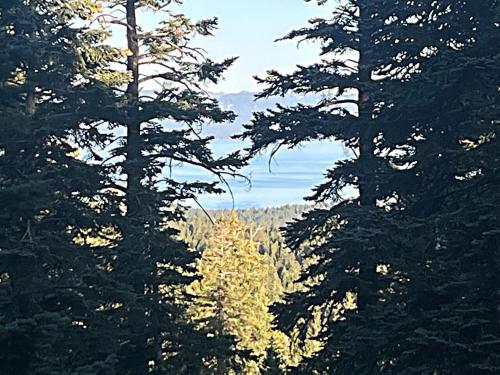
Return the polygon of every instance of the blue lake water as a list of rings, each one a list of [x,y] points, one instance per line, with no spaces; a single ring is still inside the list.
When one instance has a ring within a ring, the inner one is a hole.
[[[335,142],[313,142],[300,148],[279,150],[269,165],[269,152],[256,156],[249,165],[240,172],[251,180],[251,185],[241,179],[228,179],[234,198],[228,193],[221,195],[207,195],[200,197],[199,201],[203,207],[208,209],[231,208],[268,207],[299,203],[304,203],[303,198],[311,193],[312,188],[322,182],[325,171],[334,164],[337,160],[345,158],[347,154],[340,144]],[[174,167],[171,176],[179,180],[192,181],[198,180],[202,181],[215,180],[208,173],[197,168],[183,165]],[[228,140],[216,140],[211,144],[216,155],[222,155],[245,147],[240,141]]]

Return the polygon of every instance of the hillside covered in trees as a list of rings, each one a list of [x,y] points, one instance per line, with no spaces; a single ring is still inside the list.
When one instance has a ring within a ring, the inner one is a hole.
[[[293,71],[270,70],[255,78],[261,88],[252,114],[245,113],[244,126],[227,127],[242,147],[221,157],[213,148],[212,129],[235,121],[237,117],[222,95],[209,94],[237,61],[237,56],[216,61],[198,43],[205,38],[217,38],[218,18],[208,13],[204,19],[192,19],[182,12],[185,0],[2,0],[0,12],[0,375],[199,375],[309,374],[314,375],[495,375],[500,373],[500,81],[500,0],[348,0],[311,2],[324,11],[306,25],[291,25],[281,41],[316,44],[320,49],[313,63],[298,63]],[[225,193],[232,178],[252,180],[241,172],[257,155],[333,140],[347,149],[342,160],[330,160],[322,181],[309,193],[307,205],[210,211],[199,205],[199,196]],[[207,178],[188,179],[171,172],[186,165],[203,170]]]
[[[261,254],[266,254],[280,279],[281,285],[276,293],[280,297],[283,291],[293,291],[293,282],[298,278],[300,270],[301,255],[293,253],[286,247],[282,233],[282,229],[289,222],[297,218],[310,208],[304,205],[289,205],[278,207],[259,209],[254,208],[234,210],[239,220],[244,224],[248,234],[256,244]],[[201,255],[206,248],[207,244],[213,234],[214,223],[212,222],[230,215],[231,210],[213,210],[203,211],[199,209],[190,209],[186,215],[186,220],[177,224],[180,231],[179,238],[185,241]]]

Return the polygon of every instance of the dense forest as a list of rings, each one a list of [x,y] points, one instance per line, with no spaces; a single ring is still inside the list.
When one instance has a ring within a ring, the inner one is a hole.
[[[321,49],[316,61],[287,73],[272,70],[256,78],[262,88],[255,100],[293,95],[304,100],[256,111],[235,138],[250,146],[219,157],[202,127],[233,123],[237,114],[224,108],[205,88],[220,81],[237,58],[215,61],[195,43],[204,37],[217,37],[218,18],[194,20],[179,12],[183,0],[1,0],[0,9],[0,375],[285,374],[372,374],[487,375],[500,374],[500,155],[499,150],[500,0],[316,0],[317,6],[327,8],[329,16],[316,18],[282,37],[286,40],[317,43]],[[333,139],[349,150],[343,160],[333,160],[322,181],[306,198],[308,204],[270,208],[215,211],[187,206],[204,194],[223,194],[231,178],[250,179],[241,172],[257,154]],[[202,169],[212,178],[187,182],[171,172],[182,164]],[[146,13],[154,14],[155,24],[144,23]]]
[[[283,291],[292,291],[294,287],[294,282],[299,276],[303,254],[293,253],[286,247],[281,229],[289,222],[297,218],[310,208],[304,205],[288,205],[279,207],[257,209],[219,210],[212,210],[190,209],[186,214],[186,220],[172,224],[179,229],[179,238],[184,241],[201,255],[207,247],[207,243],[213,234],[214,226],[214,221],[223,219],[234,212],[245,228],[248,237],[254,241],[260,254],[267,255],[279,279]],[[279,290],[278,295],[283,294]]]

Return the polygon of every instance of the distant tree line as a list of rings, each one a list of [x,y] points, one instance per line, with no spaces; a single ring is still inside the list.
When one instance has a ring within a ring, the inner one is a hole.
[[[223,110],[204,88],[207,82],[216,83],[236,59],[213,62],[194,42],[196,37],[213,35],[218,19],[195,21],[173,10],[183,0],[3,0],[0,11],[0,374],[367,374],[500,374],[500,175],[499,170],[500,4],[499,0],[379,0],[317,0],[318,6],[331,7],[330,17],[311,19],[309,26],[290,32],[284,39],[318,42],[322,50],[317,62],[288,74],[272,71],[258,80],[264,87],[257,99],[296,93],[307,97],[304,103],[257,112],[238,138],[252,142],[247,149],[216,158],[200,130],[203,124],[231,122],[236,114]],[[256,153],[297,147],[313,140],[336,140],[353,152],[345,160],[333,161],[323,183],[314,189],[307,206],[215,212],[185,208],[184,203],[206,193],[221,194],[227,178],[235,177]],[[170,172],[183,163],[208,171],[218,182],[178,180]],[[145,12],[154,12],[162,20],[155,25],[140,24]]]
[[[275,296],[281,296],[284,291],[292,291],[295,287],[294,281],[298,278],[301,266],[301,255],[293,253],[286,247],[282,233],[282,229],[289,222],[298,217],[311,207],[304,205],[287,205],[279,207],[238,209],[233,211],[229,210],[212,210],[190,209],[186,214],[186,220],[173,224],[180,230],[179,237],[187,243],[193,249],[202,254],[207,247],[207,243],[213,235],[214,226],[213,221],[226,217],[232,212],[236,213],[239,220],[244,224],[246,233],[256,243],[258,252],[266,255],[279,278],[281,284],[275,292]]]
[[[303,358],[313,355],[322,345],[314,338],[320,328],[317,312],[311,322],[299,322],[291,332],[282,332],[272,323],[275,317],[270,310],[273,304],[283,300],[285,295],[301,288],[298,278],[303,266],[291,251],[285,246],[279,227],[311,207],[302,205],[287,205],[275,208],[205,211],[193,209],[187,213],[188,222],[182,222],[179,236],[202,254],[197,266],[199,278],[186,288],[189,296],[187,314],[200,329],[208,334],[220,336],[231,335],[237,340],[232,348],[234,356],[218,358],[206,365],[215,372],[222,373],[234,372],[245,374],[257,374],[261,372],[281,371],[287,366],[297,366]],[[297,339],[301,328],[308,332],[300,345]],[[212,221],[210,214],[215,216]]]

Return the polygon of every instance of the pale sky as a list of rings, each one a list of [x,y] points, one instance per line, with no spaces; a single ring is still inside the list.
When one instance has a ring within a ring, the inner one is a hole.
[[[318,61],[319,48],[317,44],[309,43],[302,43],[298,48],[296,42],[290,41],[274,43],[274,40],[283,36],[293,29],[306,26],[309,19],[320,16],[326,16],[334,8],[334,0],[323,6],[318,6],[315,1],[307,2],[303,0],[184,0],[184,4],[179,8],[182,12],[196,20],[213,17],[219,17],[219,29],[212,38],[198,38],[196,42],[197,46],[204,48],[212,60],[218,61],[227,57],[239,56],[238,60],[225,75],[225,80],[215,87],[210,87],[210,91],[223,92],[260,91],[252,76],[265,76],[265,72],[270,69],[276,69],[283,73],[292,71],[297,64],[306,64]],[[153,23],[156,17],[149,16],[142,21]]]

